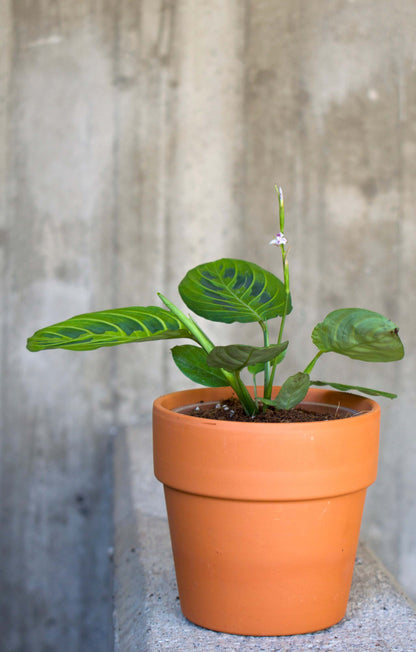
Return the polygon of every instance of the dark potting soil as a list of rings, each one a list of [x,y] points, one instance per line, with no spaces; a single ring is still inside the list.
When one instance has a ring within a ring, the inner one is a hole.
[[[352,413],[347,413],[343,410],[332,412],[317,412],[300,408],[293,408],[289,410],[280,410],[270,407],[259,412],[256,416],[251,417],[246,414],[240,402],[235,398],[230,398],[214,405],[211,403],[205,404],[202,402],[186,411],[188,415],[202,418],[229,421],[247,422],[256,423],[296,423],[318,421],[336,420],[352,416]]]

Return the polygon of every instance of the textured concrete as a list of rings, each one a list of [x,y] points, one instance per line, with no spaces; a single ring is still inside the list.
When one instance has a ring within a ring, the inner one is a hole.
[[[143,454],[149,451],[150,425],[140,428],[132,428],[117,437],[115,454],[115,600],[114,604],[115,652],[186,652],[197,649],[202,652],[225,651],[321,652],[325,650],[332,652],[413,652],[416,648],[416,611],[377,559],[363,544],[359,546],[347,614],[343,621],[330,629],[312,634],[280,637],[261,637],[237,636],[212,632],[196,626],[186,620],[181,614],[170,547],[169,531],[164,512],[162,488],[143,465]]]
[[[381,311],[398,323],[409,355],[403,362],[379,367],[325,355],[316,367],[317,378],[398,390],[399,401],[383,401],[382,438],[379,480],[369,494],[363,532],[387,566],[416,599],[416,457],[414,381],[416,374],[415,302],[416,196],[416,80],[415,57],[416,3],[410,0],[147,0],[0,0],[0,401],[0,559],[0,639],[7,652],[106,651],[108,637],[110,578],[107,550],[110,543],[108,462],[111,433],[147,418],[154,396],[189,384],[171,364],[168,342],[78,354],[62,351],[31,354],[24,349],[26,337],[37,328],[84,311],[158,302],[156,289],[175,300],[177,283],[192,264],[224,256],[246,258],[280,272],[276,249],[267,244],[276,231],[276,182],[285,188],[294,311],[286,323],[291,345],[284,363],[285,376],[303,369],[314,353],[309,334],[317,321],[334,308],[356,305]],[[259,341],[259,328],[213,326],[208,332],[217,343]]]

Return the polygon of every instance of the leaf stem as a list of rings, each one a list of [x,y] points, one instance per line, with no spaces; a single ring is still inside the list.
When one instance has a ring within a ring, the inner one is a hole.
[[[159,297],[164,304],[186,327],[190,332],[195,340],[199,343],[204,350],[208,353],[214,348],[214,344],[212,342],[192,318],[188,317],[176,306],[160,293],[157,293]]]
[[[257,412],[257,407],[256,403],[252,398],[249,393],[238,372],[235,372],[229,376],[231,376],[235,382],[231,383],[230,384],[236,393],[246,412],[250,416],[254,416]],[[224,374],[228,374],[230,372],[224,372]]]
[[[318,352],[311,361],[305,368],[303,373],[307,374],[311,374],[310,373],[318,360],[324,352],[325,351],[318,351]]]
[[[270,361],[267,361],[264,365],[264,389],[268,388],[270,379],[270,371],[271,367],[270,365]],[[268,328],[266,323],[260,320],[260,325],[263,331],[263,335],[264,345],[266,347],[270,345],[269,338],[269,333]],[[266,394],[266,398],[270,398],[267,396]]]
[[[254,395],[254,399],[256,403],[257,406],[258,404],[258,394],[257,387],[256,374],[253,374],[253,379]]]
[[[214,344],[192,318],[187,316],[176,306],[160,293],[157,294],[168,309],[183,323],[203,349],[208,353],[214,348]],[[236,393],[244,408],[248,415],[251,416],[256,413],[256,405],[237,372],[231,373],[221,368],[222,373],[229,384]]]
[[[283,338],[283,334],[288,308],[290,296],[289,268],[287,257],[287,252],[284,247],[284,245],[281,245],[282,255],[283,272],[284,276],[285,294],[285,302],[283,314],[281,320],[280,328],[277,343],[281,343]]]

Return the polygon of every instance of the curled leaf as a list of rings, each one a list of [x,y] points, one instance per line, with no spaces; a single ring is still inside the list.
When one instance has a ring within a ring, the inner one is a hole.
[[[315,327],[312,334],[312,340],[321,352],[335,352],[359,360],[375,362],[386,362],[400,360],[404,354],[403,345],[398,334],[398,326],[379,313],[359,308],[347,308],[333,311],[326,316],[324,320]]]
[[[238,371],[250,365],[263,364],[274,359],[287,349],[288,341],[280,344],[272,345],[265,347],[255,347],[243,344],[214,347],[207,357],[207,362],[209,366],[226,369],[228,371]]]
[[[397,394],[387,392],[370,388],[354,385],[350,385],[338,383],[311,380],[309,385],[320,386],[329,386],[339,391],[347,391],[351,390],[358,391],[365,394],[372,396],[380,396],[391,399],[397,398]]]

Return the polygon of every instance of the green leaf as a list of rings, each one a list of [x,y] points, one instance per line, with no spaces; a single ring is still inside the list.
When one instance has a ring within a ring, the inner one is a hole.
[[[360,386],[350,385],[337,383],[333,383],[322,381],[317,381],[311,380],[309,384],[316,386],[329,386],[337,390],[342,391],[346,391],[353,390],[373,396],[380,396],[391,399],[397,398],[397,394],[382,391],[364,387]]]
[[[250,365],[248,366],[248,370],[252,375],[256,375],[264,370],[264,364],[259,364],[255,365]],[[277,365],[281,363],[285,357],[286,355],[287,349],[287,345],[284,350],[271,361],[272,363]],[[288,344],[288,342],[286,343],[284,344]]]
[[[281,353],[277,356],[276,357],[272,362],[277,365],[281,363],[285,357],[287,352],[287,347],[288,346],[289,342],[284,342],[284,344],[288,344],[287,345]]]
[[[214,347],[208,355],[207,360],[208,365],[214,367],[222,368],[228,371],[238,371],[250,365],[256,365],[260,363],[264,363],[272,360],[288,347],[288,341],[280,344],[272,345],[265,347],[255,347],[248,345],[231,345]]]
[[[287,350],[288,342],[285,342],[286,346],[271,362],[277,365],[281,363],[285,357],[286,355]],[[261,372],[264,371],[264,364],[258,364],[254,365],[250,365],[248,366],[248,370],[252,375],[256,375]]]
[[[354,308],[334,310],[326,316],[323,322],[318,324],[313,330],[312,339],[320,351],[325,352],[332,351],[359,360],[375,362],[386,362],[400,360],[404,354],[403,345],[398,335],[398,328],[394,323],[378,313],[364,309]]]
[[[206,361],[207,357],[207,353],[200,347],[191,345],[181,345],[172,348],[172,355],[174,360],[180,371],[194,382],[210,387],[223,387],[229,385],[223,374],[218,370],[209,367]]]
[[[264,363],[259,363],[255,365],[248,365],[248,369],[249,373],[255,376],[256,375],[263,372],[264,370]]]
[[[179,292],[183,300],[189,308],[197,314],[212,321],[218,321],[224,323],[265,321],[283,314],[286,300],[284,284],[274,275],[256,264],[240,260],[226,258],[197,266],[189,271],[179,285]],[[291,309],[290,297],[289,299],[288,314]]]
[[[296,406],[303,400],[306,395],[310,385],[309,375],[299,371],[298,373],[288,378],[283,384],[274,402],[276,409],[281,409],[288,410]]]
[[[88,313],[79,315],[37,331],[27,342],[27,348],[31,351],[60,348],[75,350],[91,350],[106,346],[113,346],[130,342],[135,342],[187,337],[193,339],[192,335],[172,313],[162,308],[152,306],[148,307],[131,307]]]

